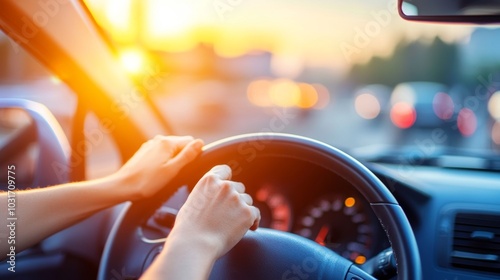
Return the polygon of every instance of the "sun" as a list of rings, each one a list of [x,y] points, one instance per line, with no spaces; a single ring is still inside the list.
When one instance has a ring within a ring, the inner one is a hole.
[[[143,69],[145,65],[145,54],[141,51],[137,49],[125,49],[119,53],[119,57],[122,64],[126,70],[128,72],[132,74],[136,74],[140,73]]]

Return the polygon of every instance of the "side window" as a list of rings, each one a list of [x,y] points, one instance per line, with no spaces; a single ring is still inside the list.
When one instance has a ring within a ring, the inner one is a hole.
[[[72,124],[77,104],[76,94],[45,67],[0,31],[0,98],[17,98],[31,100],[45,105],[55,117],[63,129],[67,137],[71,142]],[[87,140],[91,145],[87,145],[88,153],[86,171],[87,179],[101,177],[117,169],[120,164],[120,160],[116,147],[109,134],[103,132],[98,142],[92,140],[91,132],[98,128],[99,123],[96,117],[90,114],[86,119],[85,128],[85,135]],[[27,117],[14,110],[0,112],[0,144],[7,140],[11,137],[28,122]],[[17,169],[24,177],[15,179],[29,182],[32,178],[35,170],[33,170],[38,157],[36,147],[32,146],[20,154],[16,161],[18,165]],[[1,169],[0,174],[6,173],[5,169]],[[4,178],[0,176],[0,180],[4,181]],[[0,162],[7,160],[2,158]]]
[[[85,122],[85,136],[87,148],[86,174],[86,178],[89,179],[99,178],[112,173],[117,170],[121,165],[121,158],[114,142],[108,131],[103,127],[96,116],[92,113],[87,115]]]

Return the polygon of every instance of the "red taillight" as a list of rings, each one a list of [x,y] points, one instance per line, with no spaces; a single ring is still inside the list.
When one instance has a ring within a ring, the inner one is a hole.
[[[400,128],[405,129],[409,128],[415,123],[416,119],[416,112],[413,106],[405,102],[399,102],[395,104],[394,104],[391,110],[390,114],[391,120],[393,124]]]
[[[471,136],[476,131],[477,125],[477,119],[475,113],[470,109],[466,108],[462,108],[459,113],[458,116],[457,121],[457,125],[460,132],[463,136]]]

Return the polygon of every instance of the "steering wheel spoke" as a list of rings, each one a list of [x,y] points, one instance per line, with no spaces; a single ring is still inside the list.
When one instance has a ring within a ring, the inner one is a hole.
[[[392,247],[384,250],[369,260],[364,264],[360,267],[366,272],[380,280],[391,279],[397,274],[397,270],[396,261],[393,252]]]

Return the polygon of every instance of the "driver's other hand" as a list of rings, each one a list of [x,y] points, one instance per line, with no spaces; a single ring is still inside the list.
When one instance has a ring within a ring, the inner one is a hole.
[[[215,257],[218,258],[226,253],[239,242],[248,229],[256,230],[260,220],[260,210],[254,206],[251,196],[245,193],[245,187],[242,183],[231,181],[232,171],[227,165],[219,165],[214,167],[201,178],[178,213],[174,227],[169,237],[174,239],[179,238],[191,244],[197,244],[198,246],[207,247],[215,253]]]
[[[119,179],[120,185],[117,186],[116,194],[122,196],[124,200],[135,200],[149,197],[153,195],[167,184],[179,171],[183,167],[197,157],[201,152],[203,145],[203,141],[189,136],[163,136],[159,135],[144,143],[140,148],[126,163],[122,168],[112,175]]]

